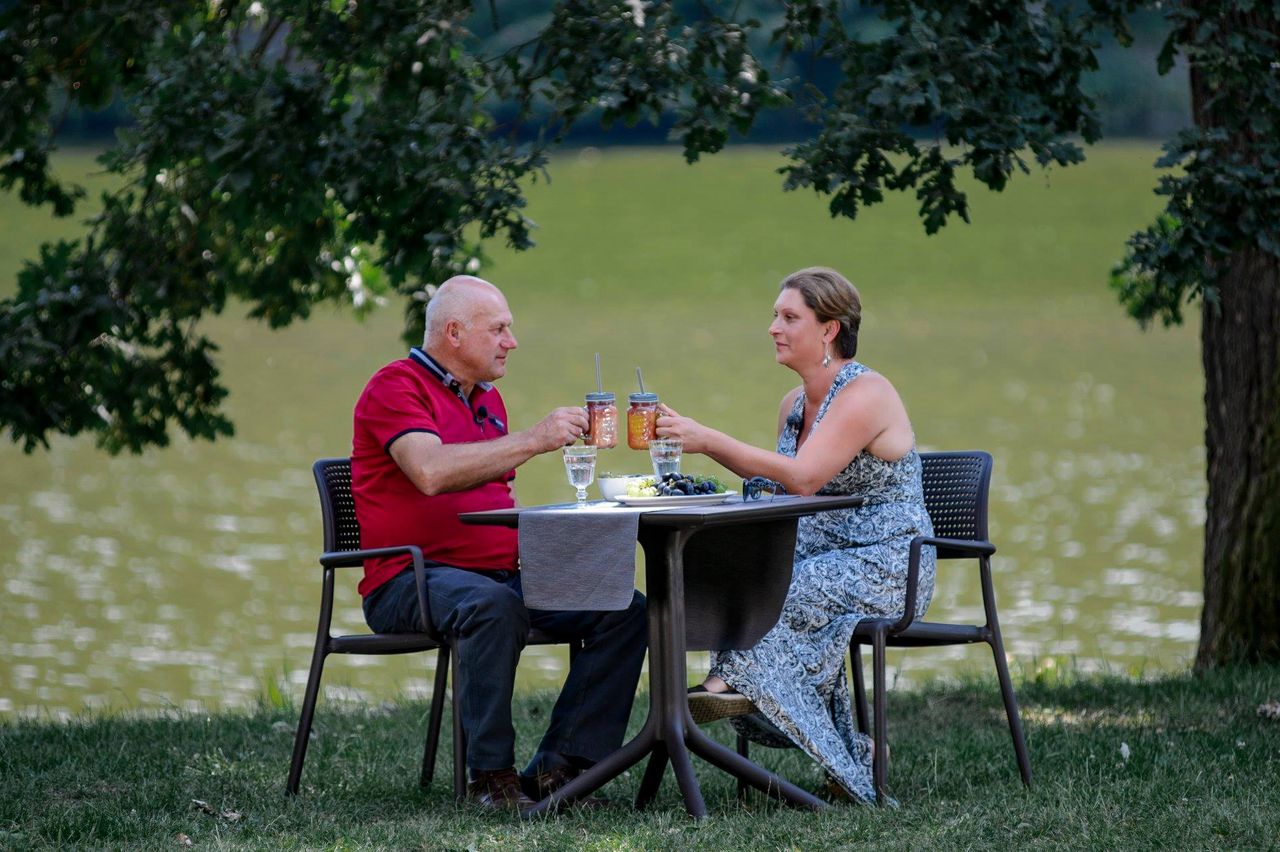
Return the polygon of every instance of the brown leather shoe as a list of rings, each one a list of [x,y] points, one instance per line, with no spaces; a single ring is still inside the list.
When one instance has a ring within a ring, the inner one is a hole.
[[[485,809],[499,811],[514,809],[521,812],[533,807],[536,803],[523,792],[520,777],[512,767],[506,769],[478,772],[475,778],[468,786],[467,794],[468,800]]]
[[[582,770],[566,765],[562,765],[534,776],[521,776],[522,788],[529,797],[538,800],[544,799],[580,775]],[[578,797],[564,803],[570,806],[591,809],[599,808],[607,804],[605,799],[588,794],[582,797]]]

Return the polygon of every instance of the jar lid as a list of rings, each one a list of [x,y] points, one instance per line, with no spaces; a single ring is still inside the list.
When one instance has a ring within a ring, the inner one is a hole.
[[[631,393],[629,396],[629,402],[634,404],[639,403],[657,404],[659,401],[659,396],[655,393],[643,392],[645,393]]]
[[[615,394],[611,392],[590,392],[585,395],[585,401],[588,403],[613,403],[615,400]]]

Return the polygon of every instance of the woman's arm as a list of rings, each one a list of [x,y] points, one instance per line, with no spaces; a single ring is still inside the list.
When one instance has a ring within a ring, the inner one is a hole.
[[[763,476],[779,482],[792,494],[811,495],[817,492],[890,425],[901,406],[896,393],[887,380],[875,373],[866,373],[842,389],[827,410],[820,428],[814,430],[793,458],[747,444],[668,409],[658,420],[657,435],[683,439],[685,452],[703,453],[741,477]],[[779,419],[785,425],[785,413]]]

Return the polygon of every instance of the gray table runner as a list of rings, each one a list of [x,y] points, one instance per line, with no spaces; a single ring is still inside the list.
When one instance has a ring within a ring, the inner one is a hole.
[[[526,510],[521,513],[519,524],[519,548],[525,605],[532,609],[569,610],[621,610],[629,606],[635,584],[635,553],[640,515],[649,512],[677,512],[689,506],[630,507],[604,501],[579,509],[571,505]],[[743,506],[741,498],[735,495],[723,504],[697,507],[703,513],[731,512]]]
[[[585,508],[550,508],[523,512],[520,517],[519,543],[522,583],[525,605],[532,609],[593,610],[622,610],[630,605],[635,582],[635,553],[640,513],[644,511],[609,503],[589,505]]]

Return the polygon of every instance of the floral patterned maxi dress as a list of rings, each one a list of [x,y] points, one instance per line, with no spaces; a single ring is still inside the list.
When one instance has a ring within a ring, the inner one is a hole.
[[[857,731],[845,674],[845,658],[853,631],[862,618],[899,617],[904,607],[909,544],[915,536],[933,534],[923,499],[920,457],[914,448],[903,457],[890,463],[863,451],[817,493],[822,495],[857,494],[867,498],[864,506],[805,517],[799,523],[793,575],[780,620],[751,650],[714,652],[711,671],[757,705],[760,714],[821,765],[853,795],[866,801],[874,801],[871,767],[871,738]],[[934,590],[935,562],[933,548],[922,549],[916,615],[923,615]],[[777,452],[795,457],[805,401],[801,393],[778,440]],[[811,431],[819,428],[829,405],[842,388],[870,369],[853,361],[842,368],[817,413]],[[753,726],[734,719],[738,729],[748,733]]]

